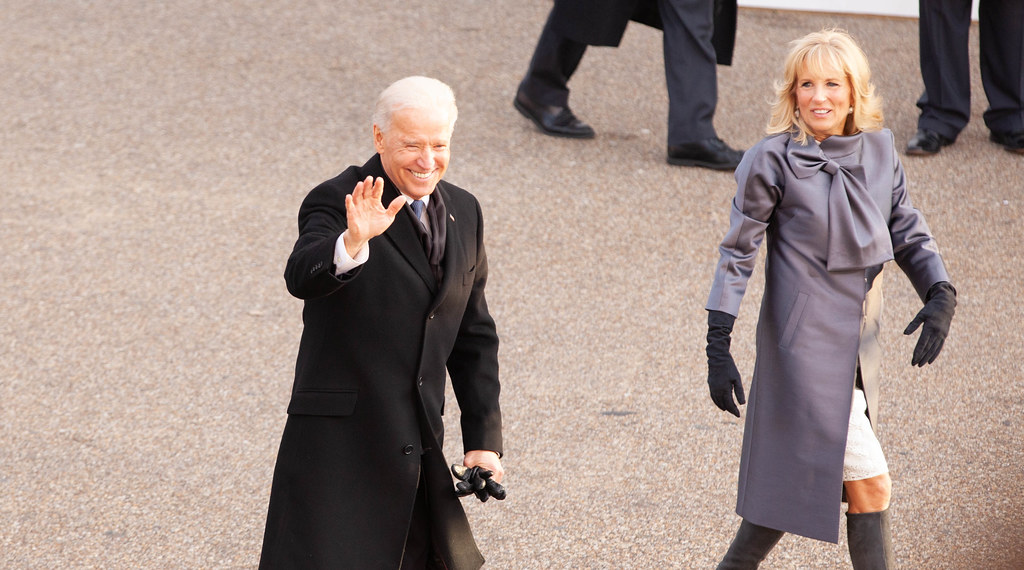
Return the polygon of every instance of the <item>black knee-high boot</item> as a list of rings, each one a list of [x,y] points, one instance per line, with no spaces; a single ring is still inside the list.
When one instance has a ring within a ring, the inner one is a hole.
[[[863,513],[847,513],[847,525],[849,549],[854,570],[886,570],[895,568],[895,559],[891,540],[889,508],[879,512]]]
[[[751,523],[744,519],[741,524],[734,539],[725,556],[715,570],[752,570],[757,568],[767,555],[783,536],[784,532]]]

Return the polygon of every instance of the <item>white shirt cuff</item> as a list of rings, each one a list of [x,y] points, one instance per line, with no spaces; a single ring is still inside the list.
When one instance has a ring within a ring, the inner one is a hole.
[[[347,229],[337,240],[334,255],[335,275],[340,276],[354,269],[363,264],[368,260],[369,254],[369,244],[367,243],[357,254],[354,259],[349,255],[345,246],[344,238],[347,233]]]

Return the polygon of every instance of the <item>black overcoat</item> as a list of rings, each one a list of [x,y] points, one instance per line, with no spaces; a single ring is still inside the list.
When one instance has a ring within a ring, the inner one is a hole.
[[[550,19],[551,27],[561,35],[580,43],[598,46],[619,46],[629,20],[661,29],[662,25],[657,0],[555,0]],[[737,26],[737,0],[714,0],[714,34],[712,40],[719,65],[731,65]]]
[[[483,563],[442,453],[444,396],[447,369],[460,408],[464,450],[502,450],[496,331],[484,297],[487,269],[481,212],[477,200],[467,192],[442,180],[436,187],[448,210],[443,283],[436,283],[407,208],[403,208],[388,231],[370,241],[368,262],[340,279],[333,274],[334,245],[346,226],[344,198],[365,176],[384,177],[384,205],[399,195],[376,155],[361,167],[353,166],[309,192],[299,211],[299,236],[286,266],[285,279],[289,292],[304,301],[302,332],[291,399],[274,475],[260,567],[265,568],[321,568],[398,569],[423,466],[432,526],[448,569],[478,568]]]

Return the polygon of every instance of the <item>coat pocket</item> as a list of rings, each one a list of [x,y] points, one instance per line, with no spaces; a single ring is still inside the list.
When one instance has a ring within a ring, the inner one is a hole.
[[[287,412],[293,415],[338,416],[348,416],[353,414],[357,400],[358,390],[354,389],[339,389],[337,390],[297,390],[292,396]]]
[[[785,328],[779,342],[779,347],[788,348],[791,344],[794,336],[798,328],[807,303],[810,296],[803,292],[799,292],[791,310],[789,313]]]

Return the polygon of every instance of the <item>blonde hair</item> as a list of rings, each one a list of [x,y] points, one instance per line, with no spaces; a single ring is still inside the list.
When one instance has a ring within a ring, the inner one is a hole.
[[[393,113],[402,109],[412,109],[431,110],[442,109],[447,111],[449,120],[449,130],[453,129],[458,113],[454,93],[448,85],[436,79],[420,76],[410,76],[396,81],[382,91],[376,102],[372,118],[373,123],[383,132],[390,131]]]
[[[830,28],[809,34],[790,43],[790,49],[784,64],[783,78],[774,84],[776,98],[766,130],[768,134],[792,133],[798,143],[805,144],[810,131],[795,111],[797,106],[795,91],[799,75],[803,70],[827,75],[837,70],[845,75],[851,87],[851,104],[853,111],[845,123],[844,134],[877,131],[883,127],[882,98],[876,95],[867,58],[855,41],[845,30]]]

